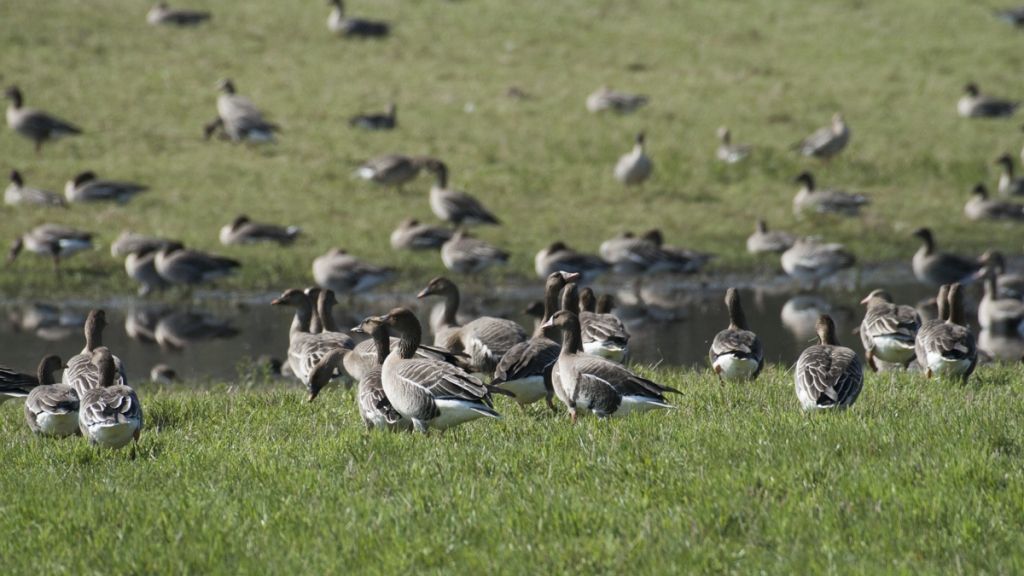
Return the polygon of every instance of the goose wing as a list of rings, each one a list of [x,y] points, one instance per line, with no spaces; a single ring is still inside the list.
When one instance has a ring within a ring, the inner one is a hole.
[[[78,411],[80,406],[80,400],[78,395],[72,387],[64,385],[49,385],[36,388],[29,396],[26,401],[26,409],[33,414],[64,414]]]
[[[853,350],[844,347],[815,345],[804,351],[797,362],[796,373],[797,384],[814,400],[817,406],[825,407],[843,405],[852,401],[859,393],[863,377],[861,364]]]
[[[56,117],[48,113],[39,110],[29,109],[21,117],[21,122],[20,129],[26,132],[49,135],[53,133],[70,134],[81,134],[81,129],[69,122]]]
[[[482,402],[489,406],[492,405],[489,390],[480,380],[461,369],[446,363],[428,359],[412,358],[399,363],[396,372],[396,376],[403,381],[422,390],[435,399],[444,398]]]
[[[464,343],[470,340],[475,340],[488,349],[493,356],[499,359],[515,345],[526,340],[527,335],[524,329],[516,322],[505,319],[490,317],[481,317],[463,326],[460,332]]]
[[[142,406],[134,390],[127,386],[118,386],[106,388],[99,388],[89,391],[82,396],[79,417],[83,425],[87,427],[97,424],[109,423],[110,424],[137,421],[141,426],[143,418]]]
[[[560,345],[548,338],[540,337],[516,344],[506,352],[496,367],[492,383],[494,385],[531,376],[543,375],[546,368],[550,366],[556,362],[561,349]]]
[[[868,309],[861,327],[862,334],[867,337],[891,335],[913,340],[919,329],[921,323],[920,318],[915,309],[909,306],[899,306],[891,304],[873,306]]]
[[[642,396],[664,400],[664,392],[680,393],[676,389],[659,384],[636,374],[619,364],[596,356],[578,355],[574,357],[573,367],[583,385],[600,386],[606,386],[612,388],[620,396]]]
[[[497,224],[499,221],[479,200],[465,192],[449,189],[441,192],[436,198],[439,204],[444,205],[444,212],[453,215],[457,221],[472,220]]]
[[[31,375],[18,372],[15,370],[4,366],[0,366],[0,396],[6,396],[19,397],[26,396],[38,385],[38,381],[36,377]]]
[[[625,345],[630,340],[630,334],[619,318],[611,314],[600,314],[588,312],[581,312],[580,319],[583,342],[615,342]]]
[[[725,354],[731,354],[743,358],[749,358],[759,361],[763,359],[763,348],[762,343],[755,333],[747,330],[733,329],[725,329],[716,334],[710,349],[711,360]]]

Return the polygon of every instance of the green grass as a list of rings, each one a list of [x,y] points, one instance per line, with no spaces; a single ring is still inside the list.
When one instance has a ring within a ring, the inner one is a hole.
[[[344,42],[325,31],[326,8],[318,3],[235,0],[189,2],[215,11],[213,24],[193,30],[152,29],[144,24],[145,5],[110,0],[49,2],[10,0],[0,4],[0,62],[4,83],[19,83],[29,102],[81,124],[87,135],[50,146],[38,158],[25,140],[0,130],[0,158],[23,171],[29,184],[56,190],[79,169],[150,184],[153,191],[127,206],[76,206],[67,212],[4,208],[0,237],[12,238],[32,225],[50,219],[93,230],[106,245],[124,228],[179,237],[189,244],[239,257],[247,266],[226,289],[274,289],[310,281],[309,262],[332,245],[342,246],[370,260],[402,267],[406,284],[417,284],[442,269],[436,254],[392,254],[387,233],[406,214],[430,219],[425,175],[405,195],[355,182],[351,170],[367,156],[394,151],[436,154],[451,164],[453,185],[478,195],[507,225],[479,233],[514,253],[507,275],[529,276],[534,252],[557,237],[588,251],[619,230],[661,226],[672,243],[720,253],[719,267],[745,270],[755,263],[742,249],[754,217],[765,216],[772,225],[844,241],[866,262],[909,258],[916,246],[908,233],[919,225],[940,226],[939,243],[966,252],[994,245],[1017,252],[1022,236],[1015,228],[967,223],[960,213],[971,184],[995,179],[991,160],[1004,150],[1015,154],[1021,142],[1018,121],[966,121],[955,117],[955,100],[969,79],[997,95],[1023,96],[1024,35],[990,17],[989,7],[957,0],[845,1],[813,4],[793,0],[696,2],[595,0],[439,2],[387,0],[350,3],[352,13],[394,21],[394,37],[382,42]],[[130,292],[131,286],[105,248],[69,261],[70,272],[59,285],[43,260],[25,255],[14,274],[0,275],[0,288],[7,294]],[[278,145],[256,148],[200,140],[201,126],[214,116],[215,80],[226,76],[285,128]],[[792,176],[807,167],[815,169],[820,183],[867,192],[875,202],[861,219],[796,222],[791,214]],[[308,236],[291,250],[225,249],[216,244],[216,229],[242,211],[258,219],[302,224]],[[795,157],[787,146],[826,121],[841,109],[853,128],[852,146],[828,165]],[[639,129],[647,129],[657,174],[645,189],[623,193],[609,172]],[[592,116],[582,107],[585,96],[601,84],[651,94],[651,105],[630,117]],[[730,169],[713,162],[714,129],[728,123],[738,140],[759,146],[751,162]],[[387,135],[356,132],[344,125],[349,114],[382,108],[390,98],[399,104],[400,129]],[[535,96],[521,103],[503,96],[512,84]]]
[[[605,422],[584,418],[575,427],[535,406],[527,413],[501,400],[504,421],[475,422],[440,436],[368,433],[361,427],[350,392],[332,391],[310,406],[298,391],[261,385],[142,391],[147,420],[137,456],[89,448],[81,439],[51,440],[33,438],[22,421],[20,405],[10,402],[0,407],[0,552],[6,573],[489,573],[542,574],[579,573],[1018,573],[1024,569],[1024,432],[1021,427],[1021,367],[983,368],[967,386],[903,376],[869,376],[859,402],[848,412],[806,416],[797,408],[791,374],[775,367],[753,385],[721,385],[708,373],[655,371],[652,377],[683,390],[677,410]]]

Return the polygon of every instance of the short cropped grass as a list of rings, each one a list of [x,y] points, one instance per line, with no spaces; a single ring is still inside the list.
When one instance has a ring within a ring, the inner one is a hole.
[[[307,405],[295,389],[219,385],[207,390],[142,390],[148,420],[137,454],[92,449],[79,438],[56,441],[33,438],[22,423],[20,406],[10,401],[0,409],[0,550],[5,574],[72,573],[498,573],[521,574],[606,573],[654,574],[675,573],[1020,573],[1024,568],[1024,440],[1020,367],[984,369],[967,387],[911,376],[869,375],[862,397],[851,411],[807,416],[797,408],[790,372],[771,368],[755,384],[720,384],[708,373],[652,371],[652,377],[684,390],[674,411],[603,422],[587,417],[574,426],[536,406],[525,412],[499,399],[505,420],[472,423],[445,434],[418,435],[365,432],[348,393],[336,390]]]

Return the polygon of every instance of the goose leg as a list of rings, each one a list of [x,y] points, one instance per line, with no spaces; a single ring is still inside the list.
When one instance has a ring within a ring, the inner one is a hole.
[[[577,422],[577,413],[575,409],[576,408],[570,408],[570,418],[571,424],[575,425]]]
[[[428,429],[425,423],[421,420],[415,418],[412,420],[413,424],[414,430],[423,434],[427,434]]]
[[[722,368],[719,366],[714,366],[714,371],[720,383],[724,383],[724,381],[722,375],[721,376]]]
[[[868,366],[870,367],[872,371],[877,373],[879,371],[875,361],[874,352],[873,348],[871,348],[866,351],[866,358]]]

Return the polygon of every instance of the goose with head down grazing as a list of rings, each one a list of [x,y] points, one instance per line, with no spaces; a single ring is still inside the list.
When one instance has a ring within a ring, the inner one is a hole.
[[[141,403],[135,391],[129,386],[116,383],[116,371],[114,359],[107,347],[100,347],[92,351],[90,361],[97,375],[98,386],[80,394],[79,425],[81,434],[87,438],[90,444],[116,449],[124,446],[133,441],[138,441],[143,424],[143,412]]]
[[[622,114],[631,113],[647,104],[649,99],[646,95],[623,92],[614,90],[606,86],[602,86],[586,97],[586,108],[591,114],[610,110]]]
[[[492,266],[506,264],[509,258],[509,253],[487,242],[472,236],[466,231],[462,229],[458,229],[449,240],[444,243],[441,248],[441,259],[446,268],[456,273],[473,274],[481,272]]]
[[[916,336],[921,326],[921,320],[914,307],[894,304],[892,297],[886,290],[875,289],[862,300],[861,304],[866,306],[866,312],[860,326],[859,333],[865,351],[867,364],[874,372],[881,370],[876,360],[889,364],[894,364],[906,368],[915,358],[915,344]]]
[[[1006,201],[994,200],[990,198],[987,188],[984,184],[979,183],[973,188],[969,199],[964,206],[964,212],[967,218],[975,221],[984,220],[1024,221],[1024,205]]]
[[[174,9],[169,6],[167,2],[159,1],[151,8],[147,14],[147,23],[154,26],[161,25],[167,25],[183,27],[191,26],[195,26],[209,20],[212,16],[210,12],[185,9]]]
[[[426,163],[432,159],[424,157],[415,157],[399,154],[388,154],[368,159],[354,172],[360,179],[381,185],[395,187],[401,192],[404,185],[416,178]]]
[[[47,256],[52,259],[55,272],[60,276],[60,264],[61,260],[79,252],[93,248],[92,239],[92,233],[84,232],[63,226],[48,223],[37,226],[14,240],[10,249],[7,260],[8,265],[13,264],[20,252],[24,249],[41,256]]]
[[[976,340],[966,322],[963,306],[963,297],[961,285],[955,283],[948,286],[945,296],[946,305],[940,308],[940,319],[927,322],[918,333],[915,350],[918,363],[929,379],[934,375],[948,375],[966,382],[977,366],[977,355]],[[940,290],[940,302],[943,295]]]
[[[98,370],[92,361],[93,351],[103,346],[102,338],[104,329],[107,325],[105,311],[101,309],[92,309],[89,314],[84,326],[85,345],[80,353],[70,358],[62,375],[62,383],[74,387],[80,398],[88,390],[101,386]],[[116,384],[121,385],[127,384],[123,363],[117,356],[112,356],[114,362],[117,369]]]
[[[977,84],[972,82],[965,85],[963,94],[957,103],[957,111],[960,116],[966,118],[995,118],[1012,116],[1019,106],[1020,102],[991,97],[982,94]]]
[[[938,251],[932,230],[928,228],[919,228],[912,235],[921,239],[922,244],[912,258],[912,267],[915,277],[921,282],[928,285],[937,286],[956,283],[966,284],[981,277],[983,263],[978,260],[973,260],[951,253]]]
[[[1024,195],[1024,178],[1015,177],[1014,164],[1012,157],[1008,154],[1004,154],[995,160],[995,164],[1001,167],[1001,171],[998,182],[997,189],[1000,194],[1006,196]]]
[[[361,261],[344,250],[337,248],[333,248],[326,253],[314,259],[312,266],[313,278],[318,286],[330,289],[339,294],[351,295],[367,291],[392,280],[397,272],[391,267],[379,266]]]
[[[840,153],[849,143],[851,132],[842,115],[837,112],[833,116],[830,124],[817,130],[793,146],[802,156],[821,158],[827,160]]]
[[[350,337],[340,332],[326,331],[316,334],[310,333],[310,323],[314,314],[313,305],[308,295],[301,290],[292,288],[285,291],[282,295],[270,303],[275,306],[291,306],[295,308],[295,316],[289,336],[288,363],[293,373],[307,388],[309,402],[314,400],[328,383],[320,381],[315,387],[312,378],[314,369],[329,352],[336,350],[346,353],[354,348],[354,343]],[[342,358],[338,358],[337,363],[330,365],[332,378],[340,374],[339,368]]]
[[[804,171],[794,179],[801,186],[793,200],[794,214],[800,215],[806,212],[821,214],[837,214],[847,216],[855,216],[859,214],[862,207],[871,203],[870,199],[861,194],[856,194],[836,189],[816,189],[814,177],[810,172]]]
[[[222,245],[235,245],[273,242],[283,246],[291,245],[301,232],[299,226],[279,226],[271,224],[254,222],[247,215],[239,215],[230,223],[220,228],[219,239]]]
[[[52,192],[25,186],[21,173],[16,170],[12,170],[10,174],[10,183],[5,190],[4,195],[4,203],[11,206],[22,205],[55,206],[66,207],[66,201],[60,196]]]
[[[782,253],[789,249],[796,241],[796,237],[790,233],[782,231],[769,230],[765,220],[757,220],[754,233],[749,236],[746,241],[747,251],[752,254],[771,253]]]
[[[218,82],[217,86],[221,93],[218,97],[216,103],[218,118],[213,124],[207,126],[206,133],[207,139],[218,126],[232,141],[269,142],[274,142],[276,132],[280,131],[280,127],[276,124],[267,121],[262,113],[250,99],[237,94],[232,79],[223,79]]]
[[[733,144],[729,128],[723,126],[718,128],[717,133],[719,144],[716,151],[716,156],[719,161],[729,164],[734,164],[740,162],[748,157],[753,149],[750,145],[738,144]]]
[[[812,282],[812,290],[816,290],[821,281],[833,275],[842,270],[852,267],[856,261],[855,257],[840,243],[826,243],[817,238],[811,237],[796,239],[795,244],[781,254],[781,264],[785,272],[790,276],[802,282]]]
[[[413,218],[406,218],[391,232],[390,243],[393,250],[425,250],[438,249],[452,237],[453,233],[451,229],[423,223]]]
[[[368,317],[350,331],[368,334],[374,350],[373,367],[358,378],[357,401],[362,419],[368,429],[381,428],[392,430],[412,430],[412,421],[401,414],[393,407],[384,390],[382,378],[383,365],[392,348],[397,346],[398,340],[391,337],[386,324],[380,317]],[[417,354],[424,348],[421,344],[417,349]],[[351,357],[356,351],[345,357]]]
[[[763,346],[759,337],[749,329],[737,289],[731,287],[727,289],[725,299],[730,321],[727,328],[717,333],[712,342],[709,353],[712,368],[721,380],[755,380],[763,368],[764,362]]]
[[[63,137],[81,134],[81,129],[74,125],[40,110],[25,107],[23,95],[18,86],[9,86],[5,92],[5,96],[10,102],[6,110],[6,121],[9,128],[18,134],[34,142],[36,153],[41,152],[42,146],[45,142],[58,139]]]
[[[78,394],[73,387],[55,381],[54,372],[61,369],[63,364],[59,356],[49,355],[42,359],[38,367],[37,380],[39,385],[28,394],[24,408],[26,423],[32,432],[46,436],[65,437],[79,433],[78,427],[80,400]]]
[[[457,226],[486,225],[490,224],[497,225],[501,222],[476,198],[462,191],[448,187],[448,169],[446,164],[439,160],[431,159],[426,162],[426,168],[435,174],[436,180],[429,193],[429,203],[432,211],[440,219]]]
[[[627,186],[641,185],[650,177],[653,171],[653,163],[646,153],[646,138],[644,132],[639,132],[636,137],[634,146],[630,152],[621,156],[614,167],[613,174],[616,180]]]
[[[578,252],[561,241],[556,241],[542,249],[535,255],[535,270],[539,278],[548,278],[552,272],[560,271],[580,274],[580,283],[587,284],[592,282],[599,276],[609,270],[611,266],[599,256]]]
[[[65,196],[68,202],[73,203],[101,201],[112,201],[121,204],[127,203],[138,194],[148,190],[148,186],[133,183],[98,179],[97,175],[91,171],[85,171],[79,173],[65,184]]]
[[[816,330],[819,342],[802,351],[795,368],[795,388],[797,397],[804,411],[808,411],[849,407],[856,401],[863,387],[863,371],[859,358],[853,350],[840,345],[836,335],[835,324],[830,316],[822,314],[817,321]]]

